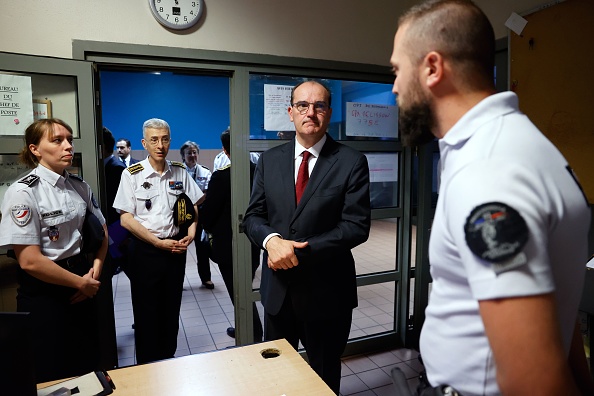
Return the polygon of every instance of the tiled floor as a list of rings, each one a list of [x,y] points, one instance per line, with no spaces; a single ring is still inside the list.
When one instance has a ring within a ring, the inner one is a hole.
[[[203,287],[197,273],[195,251],[191,245],[188,256],[180,316],[180,327],[176,356],[180,356],[223,349],[235,345],[234,340],[226,335],[226,329],[234,324],[233,307],[224,285],[216,264],[211,263],[212,279],[216,286],[212,291]],[[418,352],[406,349],[396,349],[368,355],[353,356],[343,359],[341,389],[341,395],[395,395],[389,371],[395,366],[400,367],[407,377],[410,386],[414,387],[418,381],[418,373],[422,368],[417,358]],[[362,287],[359,291],[359,307],[354,311],[351,338],[385,331],[392,328],[394,308],[394,285],[389,283]],[[120,367],[135,364],[133,330],[131,326],[133,322],[129,280],[123,272],[113,277],[114,304],[119,363]],[[374,223],[370,241],[354,250],[359,272],[374,272],[388,269],[394,266],[395,249],[388,246],[395,246],[395,223],[387,222]],[[254,282],[259,284],[259,271]]]

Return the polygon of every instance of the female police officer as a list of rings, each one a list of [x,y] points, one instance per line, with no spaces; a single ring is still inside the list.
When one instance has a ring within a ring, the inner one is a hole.
[[[34,170],[10,186],[6,192],[1,209],[3,215],[0,225],[0,246],[13,249],[19,264],[19,287],[17,293],[17,308],[19,312],[30,312],[33,323],[33,336],[36,376],[38,382],[78,375],[94,370],[98,356],[96,327],[94,323],[96,316],[92,298],[97,292],[100,285],[99,278],[107,248],[107,237],[103,238],[100,248],[89,258],[81,253],[83,221],[87,212],[93,213],[99,220],[106,236],[105,220],[99,209],[88,184],[79,177],[66,172],[73,159],[72,128],[63,121],[58,119],[45,119],[34,122],[25,131],[25,146],[20,154],[21,161]]]

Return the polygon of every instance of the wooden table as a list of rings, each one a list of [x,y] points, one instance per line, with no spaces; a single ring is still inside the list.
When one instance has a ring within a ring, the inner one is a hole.
[[[140,396],[165,395],[183,396],[188,395],[244,395],[269,396],[335,395],[330,389],[285,339],[213,352],[186,356],[158,362],[113,370],[108,372],[117,388],[112,395]],[[281,352],[277,357],[264,358],[262,354],[264,350]],[[51,384],[39,384],[38,389]]]

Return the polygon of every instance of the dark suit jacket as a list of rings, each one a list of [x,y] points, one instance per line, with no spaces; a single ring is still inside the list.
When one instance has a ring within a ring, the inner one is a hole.
[[[130,166],[137,163],[141,161],[142,160],[140,160],[130,157]]]
[[[366,157],[359,152],[335,141],[328,135],[327,140],[322,149],[299,205],[295,205],[294,156],[295,140],[264,152],[259,160],[254,179],[253,190],[244,221],[247,236],[261,248],[265,237],[272,233],[279,233],[284,239],[310,242],[306,248],[295,250],[300,264],[288,270],[271,271],[266,265],[267,255],[263,258],[261,289],[262,303],[268,313],[274,315],[279,311],[288,292],[291,296],[294,308],[307,318],[312,319],[331,316],[336,312],[357,307],[356,277],[355,266],[351,249],[367,240],[370,228],[369,172]]]
[[[232,265],[232,231],[231,208],[231,164],[218,170],[212,174],[205,200],[199,209],[199,216],[206,231],[210,234],[211,242],[211,257],[213,261],[220,265]],[[252,244],[252,268],[254,272],[259,264],[260,249],[256,246]],[[253,176],[255,169],[255,164],[250,162],[250,180],[253,180]]]
[[[113,207],[113,203],[119,186],[122,172],[126,167],[124,163],[116,156],[113,155],[104,161],[106,185],[106,195],[108,208],[107,211],[107,225],[111,224],[119,219],[119,215]]]

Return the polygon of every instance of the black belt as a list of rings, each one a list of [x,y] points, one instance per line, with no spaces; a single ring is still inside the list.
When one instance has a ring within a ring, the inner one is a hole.
[[[83,254],[78,254],[65,259],[59,260],[57,260],[54,262],[63,268],[70,270],[88,262]]]

